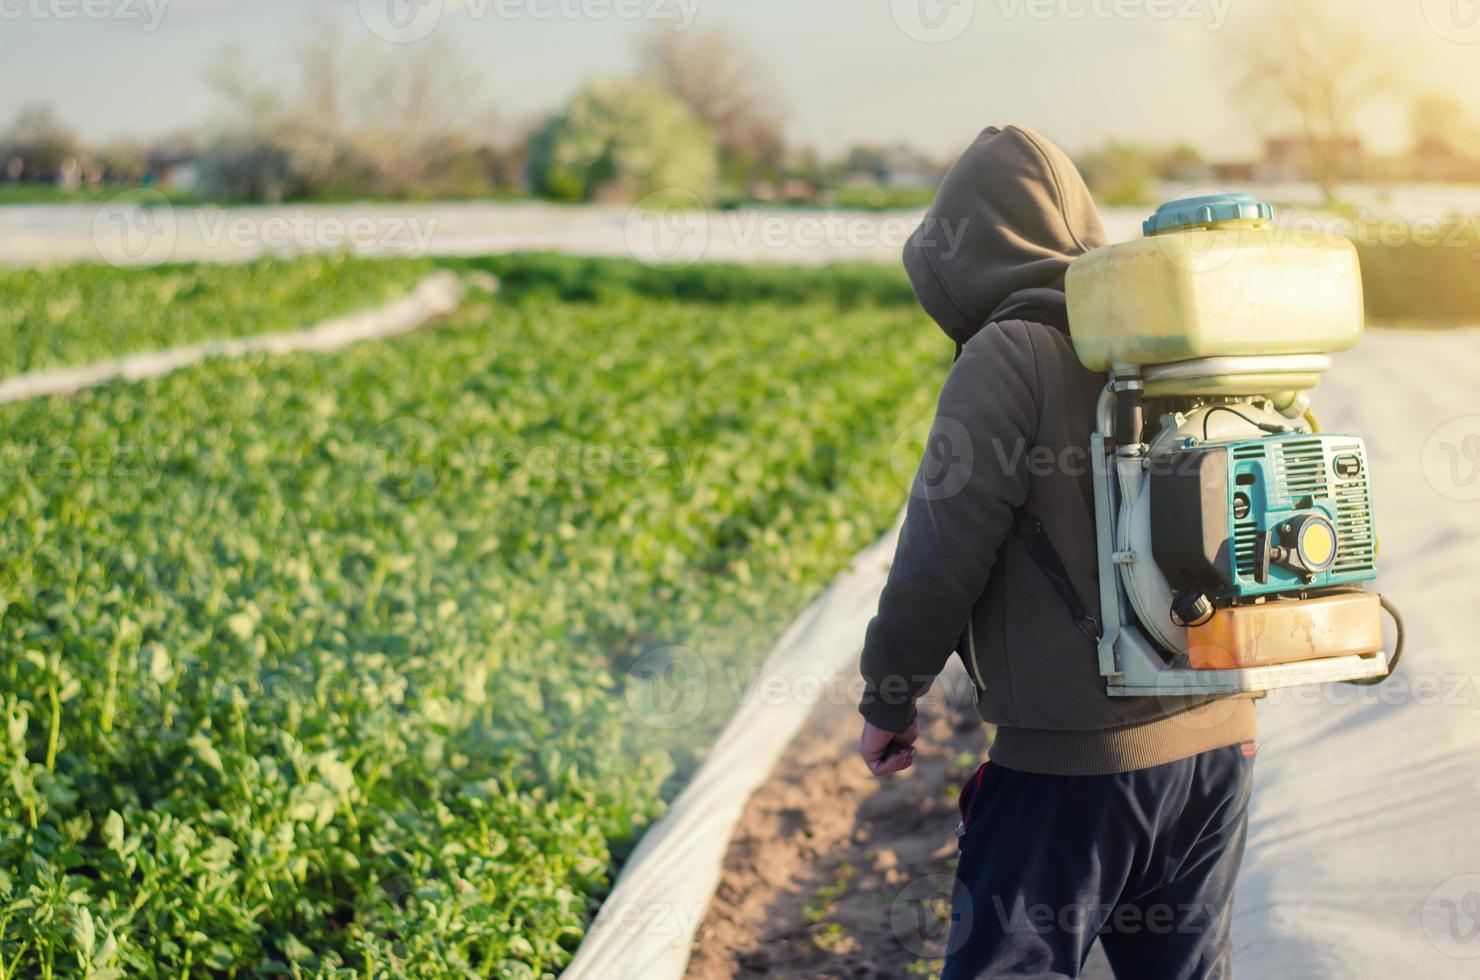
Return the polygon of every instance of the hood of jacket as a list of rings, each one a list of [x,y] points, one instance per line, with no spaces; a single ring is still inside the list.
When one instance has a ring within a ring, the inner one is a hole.
[[[948,172],[927,215],[904,247],[904,264],[921,305],[950,338],[963,345],[988,322],[1013,318],[1034,319],[1048,309],[1064,323],[1064,276],[1074,258],[1106,243],[1106,236],[1088,188],[1069,157],[1046,138],[1021,126],[985,129]]]

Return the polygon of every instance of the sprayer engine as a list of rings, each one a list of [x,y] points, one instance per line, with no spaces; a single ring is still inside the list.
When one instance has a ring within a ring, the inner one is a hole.
[[[1361,440],[1346,436],[1289,434],[1215,445],[1193,445],[1161,455],[1148,481],[1152,519],[1153,555],[1176,593],[1217,606],[1268,595],[1318,590],[1365,581],[1375,577],[1372,508],[1365,448]]]
[[[1360,276],[1351,242],[1286,243],[1274,232],[1269,206],[1245,195],[1222,195],[1167,204],[1146,224],[1146,238],[1088,252],[1071,266],[1067,279],[1071,335],[1083,364],[1109,373],[1091,438],[1101,592],[1100,669],[1113,696],[1252,692],[1329,681],[1370,682],[1388,676],[1402,645],[1385,655],[1381,613],[1386,601],[1361,586],[1375,577],[1376,535],[1367,452],[1360,437],[1318,432],[1306,394],[1332,365],[1329,354],[1355,345],[1363,333]]]

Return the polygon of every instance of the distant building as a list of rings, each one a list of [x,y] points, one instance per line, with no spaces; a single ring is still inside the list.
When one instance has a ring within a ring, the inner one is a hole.
[[[1457,183],[1480,182],[1480,159],[1459,150],[1445,140],[1434,138],[1419,140],[1412,150],[1406,163],[1407,175],[1413,180]]]
[[[166,190],[189,192],[198,188],[200,175],[198,155],[192,148],[184,146],[169,146],[153,149],[146,156],[147,169],[143,180],[144,184]]]
[[[844,185],[854,187],[871,186],[893,188],[927,188],[937,186],[944,171],[926,155],[902,143],[880,148],[866,147],[854,148],[845,164]]]
[[[1245,184],[1254,182],[1259,165],[1253,161],[1224,161],[1210,163],[1210,174],[1213,183],[1222,184]]]
[[[55,185],[60,189],[66,191],[75,191],[81,186],[83,172],[81,164],[76,157],[67,157],[58,168],[55,181]]]
[[[1316,140],[1293,136],[1283,136],[1266,139],[1263,156],[1254,176],[1259,180],[1273,182],[1299,182],[1313,179],[1311,168],[1312,151],[1317,151],[1323,156],[1329,155],[1340,162],[1338,179],[1350,179],[1360,176],[1366,162],[1365,150],[1360,138],[1353,136]]]
[[[817,200],[818,194],[818,188],[813,182],[803,179],[794,177],[783,180],[777,189],[777,195],[780,200],[792,203],[811,203]]]

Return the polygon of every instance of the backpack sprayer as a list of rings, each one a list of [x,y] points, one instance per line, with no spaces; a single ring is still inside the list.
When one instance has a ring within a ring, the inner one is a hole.
[[[1094,250],[1072,263],[1066,282],[1071,337],[1085,367],[1110,372],[1091,439],[1100,593],[1099,667],[1111,696],[1239,693],[1338,681],[1376,683],[1389,676],[1401,653],[1403,624],[1390,604],[1361,585],[1375,577],[1376,540],[1367,454],[1361,438],[1319,432],[1306,395],[1331,365],[1329,354],[1355,346],[1362,336],[1364,313],[1356,251],[1349,241],[1332,238],[1298,242],[1277,240],[1270,206],[1244,193],[1179,200],[1164,205],[1144,224],[1145,238]],[[1390,659],[1385,653],[1380,611],[1385,606],[1398,624],[1398,640]]]

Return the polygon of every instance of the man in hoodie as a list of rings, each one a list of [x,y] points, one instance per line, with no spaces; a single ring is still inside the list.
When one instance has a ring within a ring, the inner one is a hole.
[[[1106,242],[1089,190],[1063,151],[1029,129],[986,129],[946,176],[928,217],[905,248],[904,261],[918,299],[958,348],[911,494],[894,562],[864,646],[861,755],[874,773],[884,776],[910,767],[918,734],[916,704],[955,651],[973,679],[979,716],[996,728],[990,758],[961,791],[960,860],[944,977],[1041,978],[1078,976],[1097,936],[1121,980],[1230,976],[1229,931],[1234,884],[1245,837],[1256,733],[1253,705],[1249,698],[1109,698],[1098,670],[1094,619],[1098,593],[1089,439],[1104,378],[1080,366],[1067,333],[1064,275],[1072,259]]]

